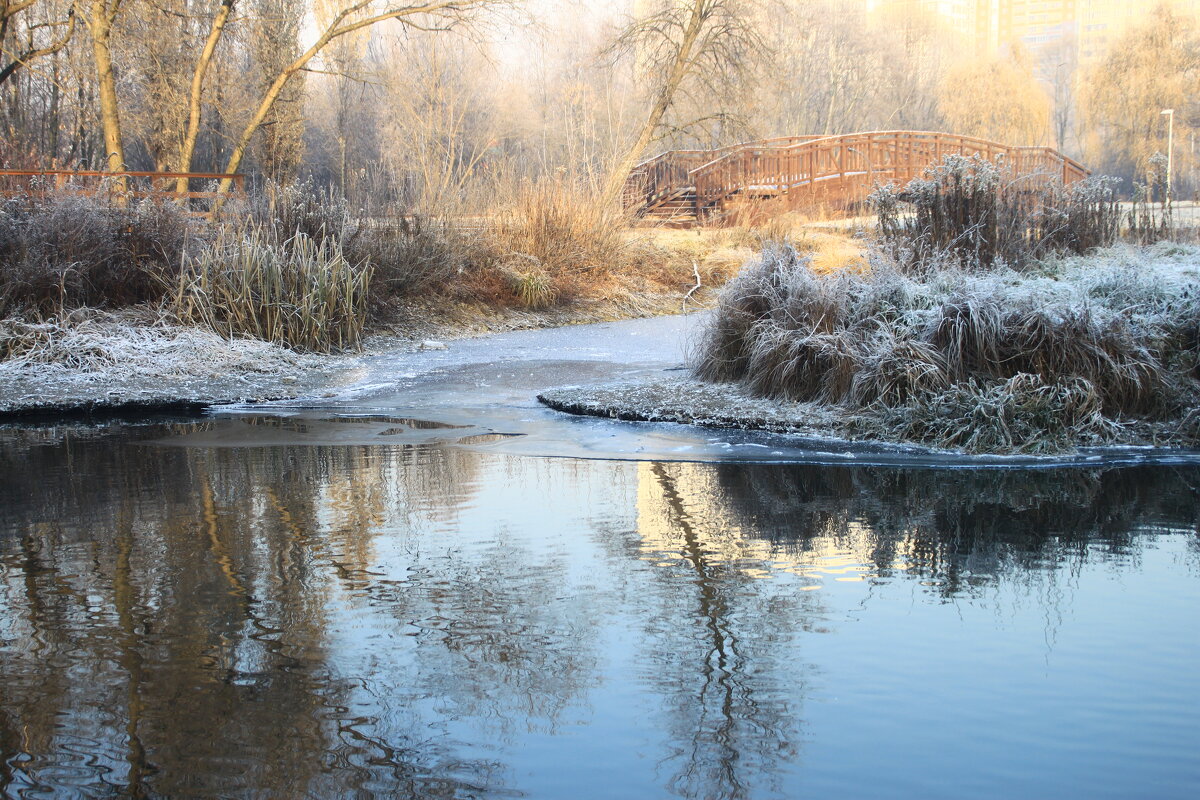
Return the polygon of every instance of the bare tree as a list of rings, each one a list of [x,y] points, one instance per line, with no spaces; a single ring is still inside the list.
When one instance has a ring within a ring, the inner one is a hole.
[[[230,15],[234,9],[236,0],[220,0],[218,9],[211,22],[205,42],[192,73],[188,98],[188,118],[175,167],[177,172],[190,172],[200,128],[205,80],[210,66]],[[179,179],[176,188],[179,192],[187,191],[187,179]]]
[[[1195,88],[1200,82],[1200,34],[1192,20],[1176,14],[1165,4],[1157,8],[1144,25],[1132,29],[1112,46],[1107,56],[1084,79],[1087,116],[1099,140],[1093,147],[1092,159],[1114,173],[1131,177],[1144,168],[1150,156],[1167,150],[1167,128],[1163,110],[1173,109],[1175,142],[1187,141],[1188,136],[1200,126],[1200,105],[1197,101]]]
[[[1067,37],[1046,52],[1045,59],[1050,68],[1045,77],[1052,103],[1051,117],[1054,133],[1054,144],[1062,152],[1068,151],[1068,140],[1077,115],[1078,48],[1078,44],[1074,37]]]
[[[411,28],[425,30],[444,30],[467,21],[471,12],[490,5],[499,5],[504,0],[434,0],[426,3],[407,5],[389,5],[379,10],[373,0],[360,0],[334,14],[312,44],[289,63],[282,67],[268,87],[238,137],[224,169],[224,173],[235,173],[241,165],[252,138],[268,118],[275,104],[291,81],[321,53],[329,43],[338,38],[386,20],[397,20]],[[220,191],[227,192],[232,184],[232,179],[224,179],[220,185]]]
[[[281,71],[296,59],[301,49],[300,41],[301,25],[304,15],[304,0],[252,0],[256,13],[248,32],[248,42],[254,73],[254,96],[258,98],[269,89]],[[298,170],[302,146],[304,89],[306,74],[301,72],[285,84],[276,96],[258,129],[258,144],[255,151],[259,172],[271,182],[282,185],[292,182]]]
[[[630,171],[649,145],[660,136],[668,113],[682,94],[718,96],[729,77],[745,67],[753,50],[764,45],[755,29],[749,4],[740,0],[662,0],[655,11],[629,25],[620,35],[616,47],[633,51],[637,73],[652,83],[650,104],[644,119],[632,141],[610,173],[602,192],[602,201],[608,205],[616,200]],[[695,119],[676,123],[675,128],[686,127],[700,121]]]
[[[386,76],[386,111],[383,127],[389,143],[387,160],[411,181],[411,199],[428,208],[448,208],[462,198],[500,135],[500,123],[495,96],[480,78],[488,74],[483,57],[451,38],[444,42],[429,38],[397,44],[384,57],[393,67]]]
[[[87,3],[87,12],[82,16],[91,36],[92,52],[96,73],[100,119],[102,128],[105,158],[109,171],[119,172],[127,168],[120,121],[120,108],[116,88],[116,77],[113,64],[112,37],[116,21],[123,7],[123,0],[80,0]]]
[[[1013,145],[1032,145],[1041,143],[1045,140],[1050,119],[1050,101],[1034,77],[1029,60],[1017,51],[1010,58],[963,65],[946,72],[939,91],[939,106],[943,115],[954,131]]]
[[[74,1],[66,8],[65,17],[27,22],[24,27],[27,34],[27,41],[9,43],[9,35],[16,27],[15,23],[20,19],[19,15],[36,7],[51,5],[45,0],[0,0],[0,84],[4,83],[18,71],[36,59],[56,53],[66,47],[73,38],[76,27],[76,9]]]

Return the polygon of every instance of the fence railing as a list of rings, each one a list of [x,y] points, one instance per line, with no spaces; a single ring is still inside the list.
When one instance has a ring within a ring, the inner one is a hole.
[[[218,199],[230,195],[217,190],[219,183],[227,179],[232,181],[231,193],[244,196],[246,177],[242,174],[132,171],[118,172],[75,170],[0,170],[0,195],[11,197],[18,196],[36,199],[54,195],[106,195],[116,198],[142,199],[146,198],[176,202],[193,214],[204,215],[211,213]]]

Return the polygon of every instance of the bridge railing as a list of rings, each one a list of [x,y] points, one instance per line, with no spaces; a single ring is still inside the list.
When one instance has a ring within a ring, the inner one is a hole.
[[[677,150],[667,151],[638,164],[631,171],[624,188],[623,200],[626,207],[651,205],[681,190],[691,188],[690,172],[714,159],[750,146],[784,147],[824,137],[816,135],[801,136],[780,137],[749,143],[742,143],[711,150]]]
[[[974,137],[938,132],[884,131],[832,136],[785,137],[734,145],[710,151],[694,150],[670,151],[639,164],[626,184],[626,207],[651,207],[678,193],[693,192],[698,216],[719,212],[735,195],[744,200],[772,198],[792,209],[808,203],[850,204],[865,199],[876,182],[906,184],[948,154],[977,155],[1005,166],[1008,172],[1033,186],[1036,181],[1054,179],[1070,184],[1090,174],[1081,164],[1048,147],[1014,147]]]
[[[1069,183],[1087,176],[1089,172],[1078,163],[1047,147],[1012,147],[973,137],[931,132],[888,131],[825,137],[781,146],[763,143],[738,146],[691,170],[686,182],[695,189],[697,208],[702,213],[716,208],[727,198],[737,192],[748,198],[790,194],[793,207],[803,198],[826,197],[837,194],[864,198],[875,182],[907,183],[948,154],[979,155],[993,162],[1002,162],[1016,175],[1056,178]]]
[[[679,150],[665,152],[634,167],[626,181],[623,195],[624,205],[628,207],[651,205],[669,196],[674,192],[690,184],[689,173],[712,158],[712,150]]]

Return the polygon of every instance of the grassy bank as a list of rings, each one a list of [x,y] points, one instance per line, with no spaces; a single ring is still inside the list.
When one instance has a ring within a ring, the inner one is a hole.
[[[33,200],[11,199],[0,205],[0,318],[47,323],[82,309],[117,311],[132,308],[167,321],[206,327],[227,337],[251,337],[306,351],[326,352],[354,349],[368,332],[402,327],[418,314],[454,322],[468,316],[507,312],[530,318],[540,313],[561,321],[577,310],[583,315],[650,313],[679,308],[683,296],[699,284],[688,301],[703,301],[710,290],[724,282],[752,252],[753,236],[744,232],[706,232],[677,237],[637,231],[565,186],[531,186],[487,218],[398,213],[387,217],[362,218],[341,199],[305,185],[282,188],[228,209],[216,222],[193,218],[171,203],[133,202],[122,204],[105,197],[66,194]],[[20,347],[11,324],[0,353]]]
[[[696,373],[702,380],[738,383],[758,395],[838,410],[844,433],[974,452],[1060,452],[1081,444],[1140,441],[1195,445],[1200,417],[1200,248],[1163,242],[1149,249],[1094,249],[1114,242],[1121,227],[1118,208],[1103,182],[1016,192],[987,163],[956,158],[903,190],[888,189],[875,196],[880,212],[879,236],[862,267],[830,273],[816,269],[808,256],[788,245],[770,246],[723,292],[715,319],[697,348]]]
[[[227,208],[216,222],[194,218],[172,204],[67,194],[0,201],[0,413],[256,400],[320,391],[341,359],[312,359],[298,354],[356,351],[374,334],[394,347],[396,338],[417,342],[467,334],[672,313],[712,302],[715,292],[753,252],[758,238],[748,231],[639,231],[564,194],[564,187],[531,187],[488,218],[409,214],[362,218],[341,199],[303,185],[284,188]]]

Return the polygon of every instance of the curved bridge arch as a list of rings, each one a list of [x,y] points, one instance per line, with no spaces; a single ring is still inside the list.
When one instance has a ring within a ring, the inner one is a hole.
[[[876,183],[906,183],[949,154],[978,155],[1005,166],[1014,175],[1072,183],[1091,174],[1084,166],[1049,147],[1016,147],[973,137],[938,132],[884,131],[830,136],[804,136],[762,140],[714,150],[678,150],[665,152],[636,166],[625,182],[624,204],[641,216],[677,224],[717,223],[748,214],[767,215],[818,207],[845,209],[864,202]]]

